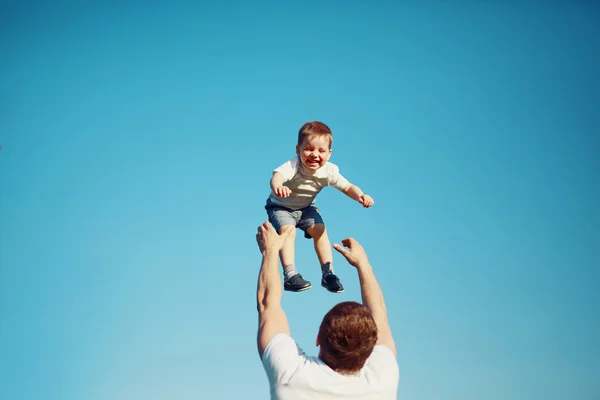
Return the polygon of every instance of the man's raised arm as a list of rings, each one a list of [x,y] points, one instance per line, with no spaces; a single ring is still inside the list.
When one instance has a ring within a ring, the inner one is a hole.
[[[268,221],[258,227],[258,232],[256,236],[257,243],[262,254],[262,263],[258,279],[257,296],[257,308],[259,316],[258,336],[257,340],[259,356],[262,358],[265,349],[273,337],[280,333],[290,334],[287,318],[281,306],[282,290],[282,284],[278,267],[278,255],[288,235],[294,229],[290,227],[279,235]]]
[[[349,263],[357,269],[361,287],[362,303],[370,310],[378,329],[378,337],[377,344],[387,346],[396,357],[396,349],[392,334],[387,317],[387,312],[383,294],[380,286],[377,281],[372,268],[370,264],[366,253],[361,245],[353,238],[343,239],[342,244],[349,249],[346,249],[337,243],[332,246],[345,257]]]

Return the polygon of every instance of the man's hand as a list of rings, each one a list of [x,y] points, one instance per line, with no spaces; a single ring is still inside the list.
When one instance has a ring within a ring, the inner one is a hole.
[[[358,200],[360,204],[361,204],[366,208],[368,208],[374,205],[374,200],[369,195],[363,194],[364,195],[360,196]]]
[[[286,226],[280,235],[277,233],[269,221],[267,221],[258,227],[258,232],[256,236],[257,243],[262,254],[264,254],[268,251],[272,251],[279,252],[283,246],[286,240],[290,233],[294,228],[291,226]]]
[[[333,244],[334,249],[343,255],[349,263],[355,267],[357,267],[369,265],[369,261],[366,253],[364,249],[359,242],[352,238],[342,239],[342,244],[349,249],[344,248],[338,243]]]
[[[285,198],[289,197],[291,193],[291,189],[289,187],[285,186],[279,186],[274,189],[274,191],[275,195],[279,197]]]

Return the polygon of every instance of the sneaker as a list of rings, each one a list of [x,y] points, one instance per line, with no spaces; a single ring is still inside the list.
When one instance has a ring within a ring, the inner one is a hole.
[[[312,287],[309,281],[303,279],[301,274],[297,273],[284,281],[284,290],[294,292],[298,292],[306,290]]]
[[[330,292],[335,293],[340,293],[344,291],[343,285],[341,283],[339,279],[336,275],[332,274],[327,274],[329,275],[324,276],[321,281],[321,285],[325,288]]]

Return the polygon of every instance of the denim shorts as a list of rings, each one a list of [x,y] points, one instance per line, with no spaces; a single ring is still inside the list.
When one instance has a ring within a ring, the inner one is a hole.
[[[274,204],[268,199],[265,208],[267,212],[269,220],[277,232],[279,232],[280,228],[285,225],[291,225],[303,230],[305,238],[310,239],[311,237],[307,232],[308,228],[317,223],[324,224],[322,217],[318,208],[313,204],[298,210],[293,210]]]

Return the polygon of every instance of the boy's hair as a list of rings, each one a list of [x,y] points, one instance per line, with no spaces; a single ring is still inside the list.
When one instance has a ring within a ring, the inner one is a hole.
[[[371,354],[376,343],[378,332],[376,324],[368,308],[360,303],[350,301],[337,304],[324,317],[319,330],[318,337],[320,345],[320,351],[319,358],[331,368],[340,373],[354,373],[360,371]]]
[[[329,146],[331,149],[332,141],[332,133],[328,126],[321,122],[316,121],[312,121],[304,124],[300,129],[298,135],[298,146],[301,146],[305,138],[313,137],[318,136],[327,136],[329,140]]]

